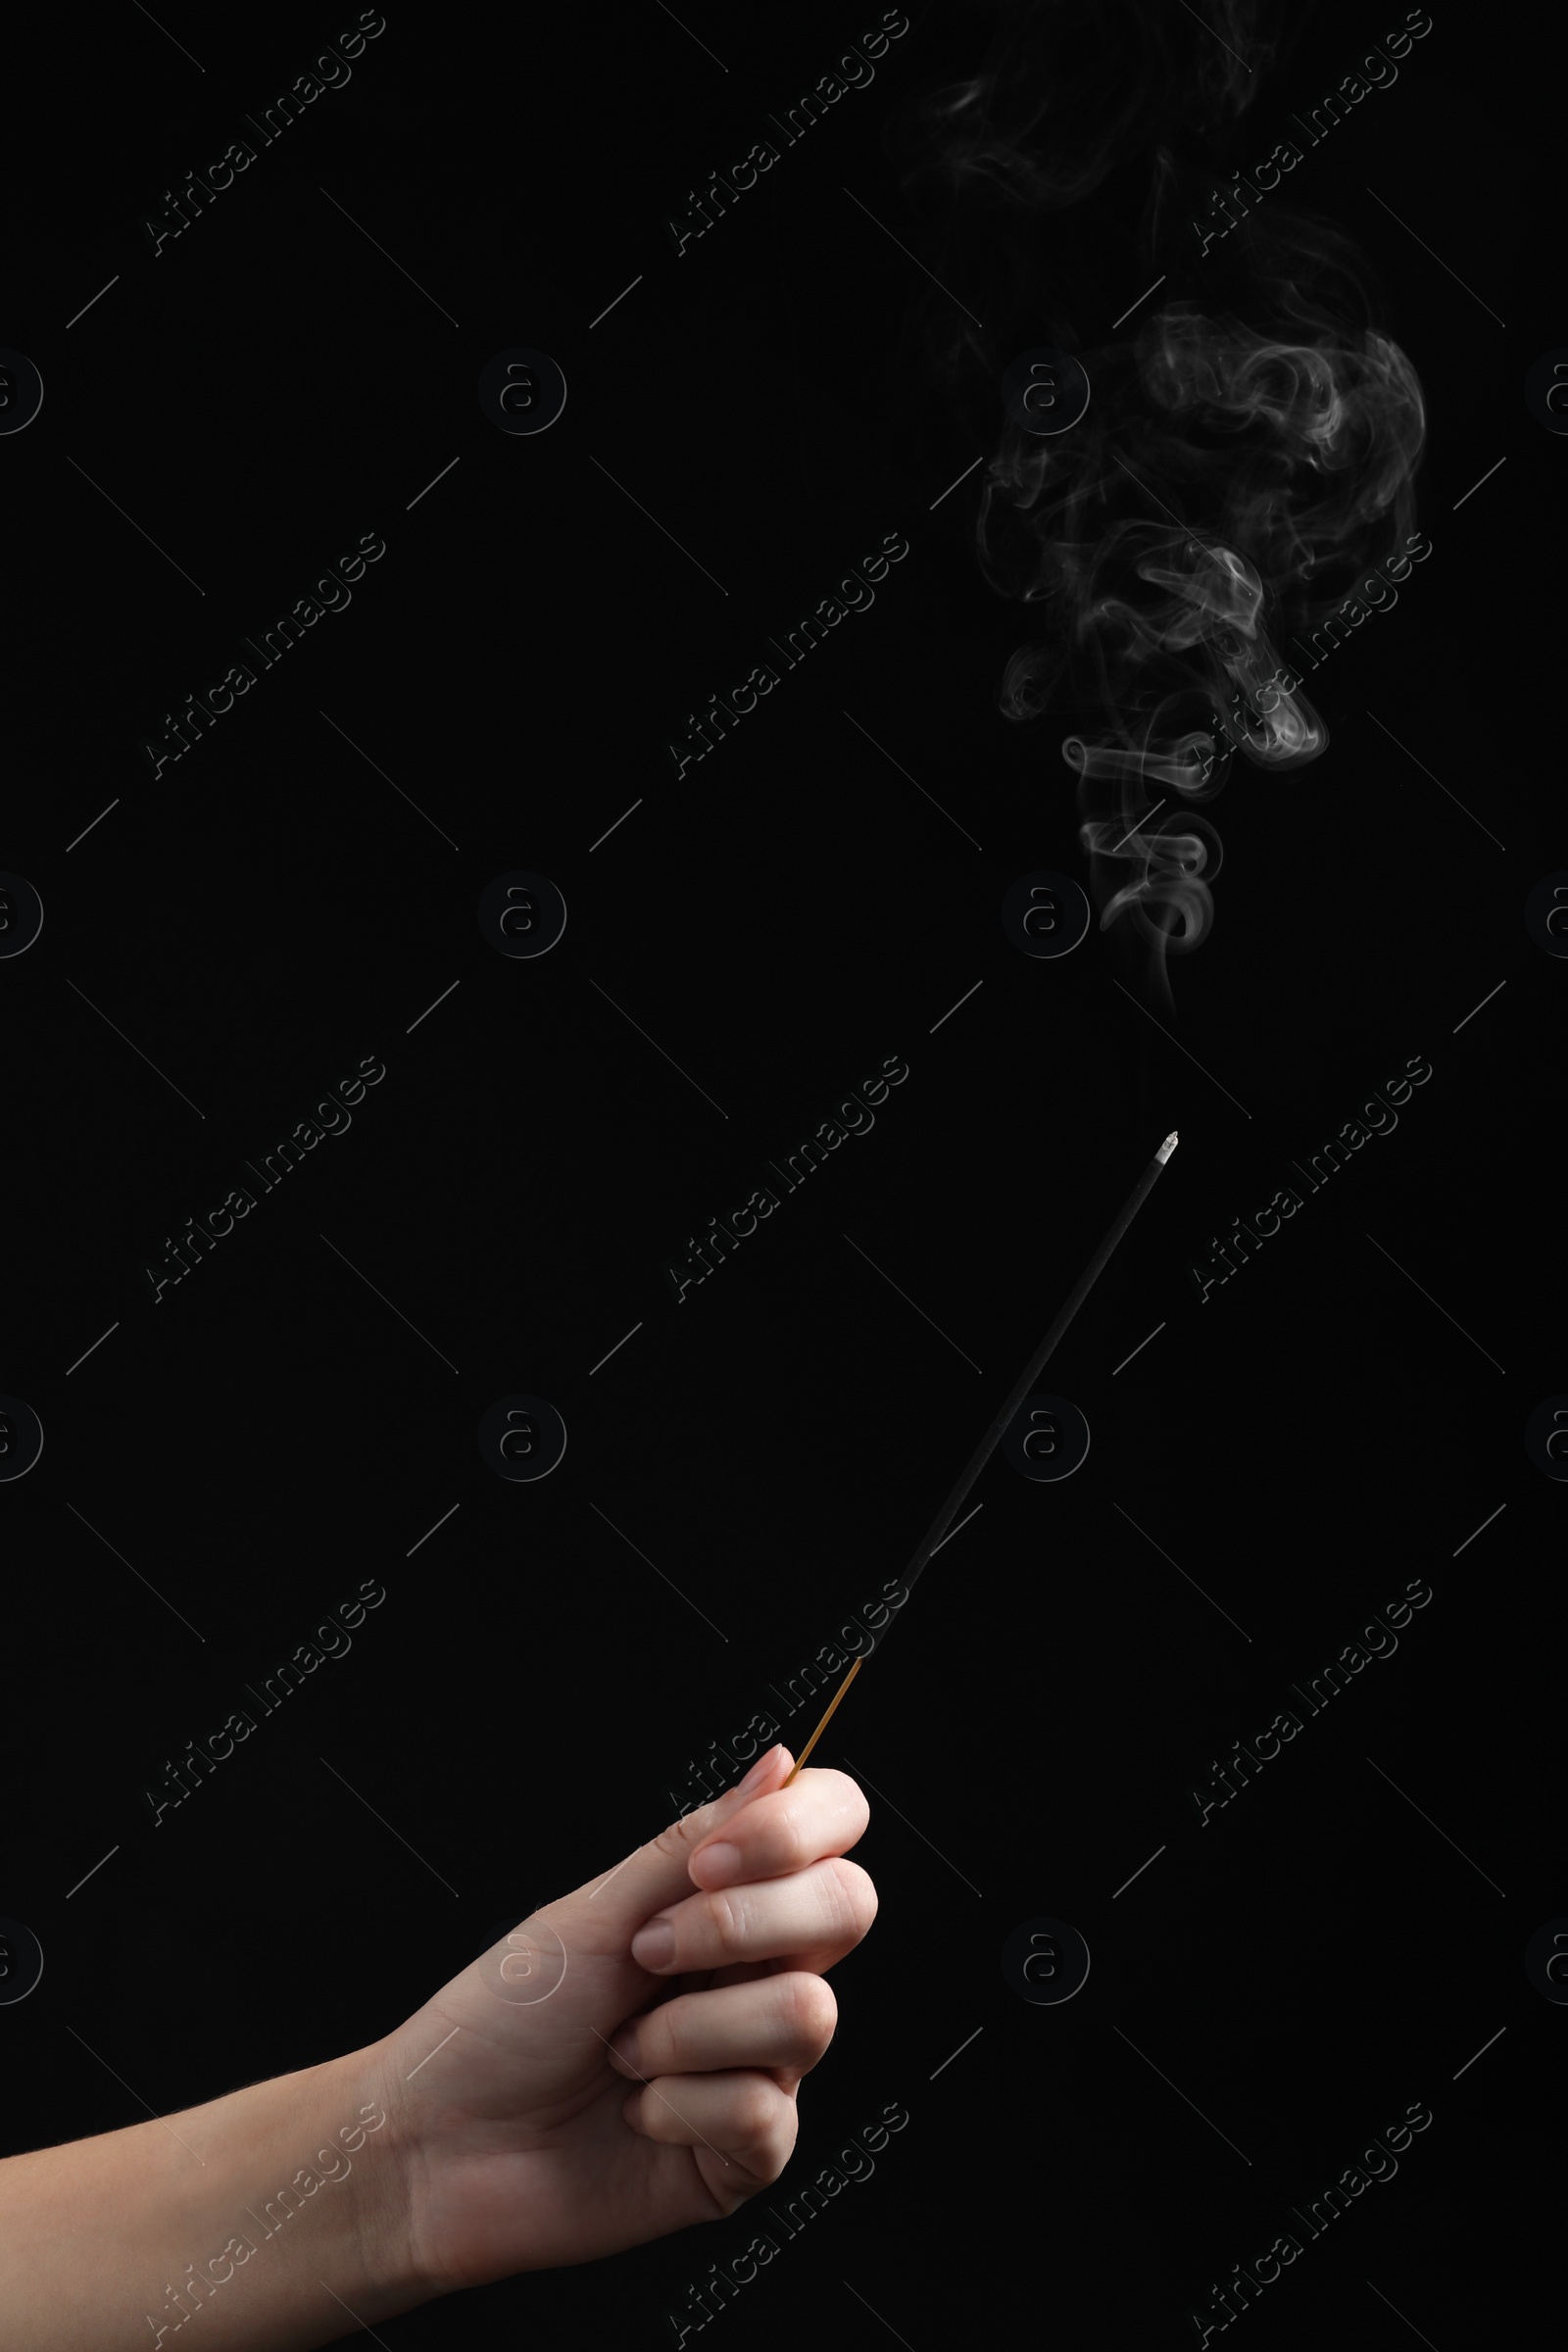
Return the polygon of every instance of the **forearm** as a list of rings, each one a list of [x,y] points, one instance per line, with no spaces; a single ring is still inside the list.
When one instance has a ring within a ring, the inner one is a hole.
[[[404,2151],[385,2046],[371,2047],[255,2085],[169,2118],[0,2162],[0,2298],[8,2339],[34,2352],[132,2352],[132,2347],[185,2342],[174,2330],[198,2312],[204,2352],[267,2346],[269,2352],[307,2352],[426,2299],[408,2265]]]

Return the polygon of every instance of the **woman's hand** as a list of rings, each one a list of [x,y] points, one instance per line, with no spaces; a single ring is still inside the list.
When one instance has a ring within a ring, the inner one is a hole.
[[[407,2250],[411,2276],[426,2296],[543,2267],[583,2262],[728,2213],[779,2177],[796,2142],[796,2087],[829,2045],[838,2010],[823,1974],[861,1941],[877,1911],[870,1878],[846,1856],[865,1831],[869,1810],[857,1785],[836,1771],[807,1771],[783,1790],[792,1758],[778,1746],[731,1792],[682,1819],[613,1868],[536,1912],[374,2048],[405,2180]]]
[[[28,2352],[116,2352],[145,2328],[157,2347],[199,2314],[206,2352],[308,2352],[457,2288],[542,2267],[579,2263],[730,2212],[778,2177],[795,2144],[797,2083],[826,2050],[837,2013],[822,1974],[861,1940],[877,1908],[867,1874],[843,1857],[864,1832],[868,1811],[857,1786],[836,1772],[806,1772],[785,1791],[790,1755],[775,1747],[734,1791],[687,1817],[576,1891],[543,1907],[384,2039],[162,2119],[0,2160],[0,2307]]]

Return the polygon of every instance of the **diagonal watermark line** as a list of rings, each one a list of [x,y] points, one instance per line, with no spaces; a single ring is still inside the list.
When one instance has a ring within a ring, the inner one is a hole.
[[[932,512],[985,461],[983,456],[978,458],[935,500],[929,505],[928,512]]]
[[[390,2352],[390,2348],[385,2345],[385,2339],[381,2338],[368,2326],[327,2283],[323,2278],[318,2281],[356,2322],[357,2326],[375,2342],[382,2347],[382,2352]]]
[[[345,1254],[322,1234],[318,1234],[318,1238],[322,1239],[326,1246],[334,1251],[351,1270],[356,1272],[358,1278],[388,1305],[390,1310],[406,1323],[409,1328],[415,1331],[424,1344],[454,1370],[455,1375],[459,1376],[457,1367],[451,1363],[451,1359],[446,1358],[441,1350],[422,1334],[402,1311],[395,1306],[363,1273],[348,1260]]]
[[[454,982],[406,1029],[405,1034],[412,1034],[413,1030],[416,1027],[454,992],[461,982]]]
[[[65,453],[69,463],[107,500],[122,515],[149,544],[154,546],[156,551],[178,571],[197,592],[205,598],[206,593],[172,556],[165,550],[115,501],[112,496],[93,480],[77,463],[69,457],[69,453]]]
[[[70,1377],[72,1373],[95,1351],[113,1332],[122,1327],[118,1320],[67,1370],[66,1377]]]
[[[449,1511],[428,1530],[406,1553],[405,1557],[412,1557],[415,1552],[457,1512],[461,1505],[456,1503]]]
[[[1165,806],[1168,795],[1153,805],[1152,808],[1143,814],[1135,824],[1106,855],[1115,855],[1123,845],[1142,829],[1143,825],[1161,808]]]
[[[1439,789],[1445,792],[1446,796],[1458,806],[1464,813],[1494,841],[1499,850],[1505,852],[1505,847],[1496,836],[1476,817],[1454,794],[1437,778],[1429,768],[1404,745],[1393,733],[1377,716],[1368,710],[1366,714],[1373,719],[1373,722],[1379,725],[1381,729],[1416,765],[1421,768],[1423,773],[1427,774],[1430,780],[1437,784]]]
[[[1111,1376],[1113,1377],[1131,1361],[1155,1336],[1167,1326],[1163,1320],[1135,1349],[1114,1368]]]
[[[1481,1003],[1456,1025],[1451,1034],[1457,1034],[1485,1005],[1490,1003],[1493,999],[1507,984],[1504,980],[1498,984]]]
[[[643,805],[643,799],[641,795],[638,800],[599,837],[594,844],[590,845],[589,854],[598,848],[638,808]]]
[[[665,0],[657,0],[657,4],[675,22],[681,30],[709,55],[719,68],[727,74],[729,70],[716,56],[665,4]]]
[[[406,2078],[406,2082],[413,2080],[415,2076],[461,2031],[461,2027],[454,2027],[451,2033],[426,2055]]]
[[[1242,2159],[1250,2168],[1252,2160],[1246,2158],[1244,2152],[1232,2141],[1203,2114],[1201,2110],[1197,2108],[1195,2103],[1190,2100],[1185,2093],[1180,2091],[1179,2087],[1150,2059],[1136,2045],[1132,2043],[1129,2037],[1122,2034],[1121,2030],[1112,2026],[1112,2031],[1116,2032],[1121,2039],[1127,2042],[1127,2046],[1134,2048],[1136,2053],[1169,2085],[1193,2110],[1193,2112],[1198,2113],[1209,2128],[1215,2132]]]
[[[957,297],[935,276],[902,242],[880,221],[847,186],[843,186],[843,190],[873,222],[886,235],[890,238],[908,259],[930,278],[933,283],[938,285],[940,290],[959,308],[965,310],[965,315],[970,317],[974,323],[983,330],[983,324],[972,312],[968,311],[966,306],[959,302]]]
[[[68,2023],[66,2029],[85,2047],[89,2049],[89,2054],[93,2055],[99,2064],[103,2066],[139,2105],[143,2106],[147,2114],[167,2131],[205,2168],[205,2160],[201,2159],[195,2150],[169,2125],[165,2119],[157,2115],[155,2110],[151,2107],[132,2088],[101,2055],[73,2028]]]
[[[869,2303],[848,2280],[841,2278],[841,2283],[845,2284],[848,2289],[862,2305],[874,2317],[893,2334],[900,2343],[906,2345],[906,2352],[913,2352],[906,2339],[879,2313]]]
[[[456,1888],[452,1887],[450,1883],[446,1881],[439,1872],[435,1871],[432,1865],[428,1864],[424,1857],[417,1852],[407,1839],[402,1838],[401,1834],[396,1831],[388,1821],[382,1816],[356,1790],[352,1787],[341,1774],[336,1771],[324,1757],[318,1757],[320,1762],[338,1778],[344,1787],[349,1789],[366,1808],[371,1811],[373,1816],[382,1823],[399,1841],[405,1844],[406,1848],[417,1858],[426,1869],[431,1871],[431,1875],[436,1876],[441,1883],[448,1887],[448,1890],[453,1892],[456,1899],[461,1899]]]
[[[712,1630],[728,1644],[729,1639],[705,1612],[666,1576],[635,1544],[628,1536],[596,1505],[590,1501],[589,1507],[595,1510],[597,1515],[604,1519],[606,1524],[610,1525],[614,1533],[635,1551],[654,1571],[658,1575],[676,1592],[679,1597],[708,1623]]]
[[[1392,1256],[1380,1244],[1376,1243],[1375,1239],[1368,1232],[1365,1237],[1388,1258],[1389,1262],[1396,1265],[1396,1270],[1400,1271],[1404,1278],[1412,1284],[1421,1294],[1425,1298],[1457,1329],[1469,1340],[1471,1344],[1477,1347],[1479,1351],[1486,1355],[1498,1371],[1506,1377],[1504,1369],[1494,1357],[1491,1356],[1489,1351],[1484,1348],[1479,1342],[1474,1340],[1472,1335],[1465,1331],[1463,1326],[1459,1325],[1454,1317],[1448,1314],[1447,1310],[1443,1308],[1437,1300],[1401,1266]]]
[[[850,1770],[856,1773],[857,1778],[864,1781],[881,1802],[888,1805],[906,1825],[931,1848],[976,1894],[978,1899],[984,1899],[982,1891],[953,1863],[950,1858],[927,1838],[869,1779],[860,1769],[853,1766],[853,1761],[846,1756],[845,1761]]]
[[[638,2075],[637,2080],[645,2087],[651,2090],[654,2096],[669,2108],[686,2127],[697,2133],[698,2138],[702,2139],[704,2144],[725,2165],[726,2169],[730,2169],[729,2162],[706,2137],[695,2125],[678,2110],[649,2080]],[[590,2024],[590,2028],[605,2044],[607,2049],[612,2046],[605,2036],[598,2034],[598,2029]],[[632,2068],[634,2075],[636,2070]]]
[[[67,855],[72,850],[116,807],[120,805],[120,800],[118,795],[108,806],[71,844],[67,845]]]
[[[597,982],[593,982],[590,976],[590,982],[605,999],[612,1004],[613,1008],[635,1028],[666,1060],[670,1062],[670,1066],[675,1067],[680,1075],[710,1102],[710,1105],[718,1111],[720,1116],[728,1120],[729,1114],[722,1109],[698,1082],[694,1079],[661,1047],[651,1037],[648,1032],[642,1030],[639,1024],[615,1003],[613,999],[609,997],[608,992],[604,991]]]
[[[1163,1845],[1142,1865],[1113,1894],[1111,1900],[1117,1899],[1120,1893],[1126,1889],[1147,1868],[1166,1850],[1168,1846]]]
[[[1111,331],[1115,332],[1128,317],[1153,292],[1166,281],[1166,273],[1162,273],[1122,315],[1117,320],[1113,321]]]
[[[971,841],[978,851],[983,855],[982,846],[975,839],[939,802],[905,769],[899,761],[879,743],[869,733],[854,716],[841,707],[842,714],[848,718],[873,747],[910,782],[951,822]]]
[[[75,984],[70,981],[68,976],[67,985],[72,987],[76,994],[81,997],[83,1002],[88,1003],[90,1007],[122,1038],[149,1066],[154,1068],[156,1073],[163,1079],[165,1083],[171,1086],[172,1090],[179,1094],[182,1100],[186,1101],[188,1106],[194,1110],[197,1116],[205,1121],[205,1116],[191,1101],[165,1073],[137,1047],[133,1043],[122,1031],[119,1030],[117,1025],[93,1004]]]
[[[639,283],[643,282],[643,273],[639,273],[612,301],[595,319],[589,322],[589,331],[599,323]]]
[[[1364,2282],[1376,2293],[1396,2316],[1400,2317],[1403,2324],[1419,2336],[1421,2340],[1429,2346],[1429,2352],[1437,2352],[1437,2348],[1431,2344],[1431,2339],[1427,2338],[1392,2302],[1370,2279],[1366,2278]]]
[[[1465,291],[1471,295],[1472,299],[1476,300],[1481,307],[1488,310],[1490,315],[1495,318],[1497,323],[1505,329],[1505,322],[1501,320],[1497,314],[1491,309],[1460,277],[1445,263],[1436,254],[1431,247],[1426,245],[1424,240],[1396,214],[1386,203],[1367,183],[1362,183],[1367,186],[1367,191],[1398,223],[1409,234],[1414,238],[1417,243],[1423,245],[1423,250],[1427,251],[1432,258],[1458,283],[1462,286]]]
[[[946,1535],[927,1556],[928,1560],[934,1557],[984,1507],[984,1503],[978,1503]]]
[[[142,4],[142,0],[132,0],[138,9],[174,46],[179,47],[188,60],[201,72],[205,74],[205,69],[183,45],[160,24]]]
[[[928,2080],[933,2081],[966,2049],[985,2028],[978,2029],[946,2060],[935,2070]]]
[[[459,847],[450,835],[445,834],[444,829],[438,826],[418,805],[378,765],[361,747],[348,737],[345,731],[326,713],[318,709],[318,714],[339,733],[343,740],[351,746],[368,764],[371,765],[375,772],[391,785],[392,789],[400,794],[424,819],[429,824],[442,835],[457,852]]]
[[[1494,2034],[1482,2048],[1475,2053],[1471,2059],[1466,2061],[1464,2066],[1450,2079],[1456,2081],[1480,2056],[1485,2054],[1486,2050],[1491,2048],[1496,2039],[1506,2031],[1506,2027],[1498,2030],[1497,2034]]]
[[[728,599],[729,593],[710,570],[663,526],[636,497],[608,470],[596,457],[589,453],[590,460],[656,527]]]
[[[588,1377],[591,1377],[608,1362],[618,1349],[626,1344],[628,1340],[644,1327],[644,1323],[640,1320],[615,1346],[591,1368]]]
[[[938,1029],[983,986],[983,980],[974,984],[972,988],[950,1008],[928,1032],[928,1035],[934,1035]]]
[[[1221,1092],[1226,1093],[1228,1099],[1232,1101],[1236,1107],[1250,1121],[1251,1115],[1217,1078],[1192,1054],[1172,1035],[1152,1014],[1148,1012],[1146,1007],[1139,1004],[1137,999],[1118,981],[1113,981],[1113,985],[1117,986],[1130,1002],[1134,1003],[1136,1008],[1145,1013],[1153,1022],[1176,1048],[1180,1052],[1200,1069]]]
[[[1202,1597],[1232,1624],[1233,1628],[1240,1633],[1250,1644],[1251,1639],[1226,1611],[1204,1592],[1202,1588],[1182,1569],[1146,1531],[1141,1528],[1121,1506],[1113,1502],[1112,1507],[1117,1509],[1120,1515],[1127,1519],[1129,1524],[1134,1525],[1136,1531],[1157,1550],[1194,1588],[1199,1591]]]
[[[1253,69],[1218,35],[1202,17],[1199,16],[1197,12],[1189,4],[1189,0],[1180,0],[1189,15],[1193,16],[1196,21],[1218,41],[1237,62],[1244,65],[1244,69],[1250,74]]]
[[[976,1370],[977,1374],[981,1374],[981,1369],[956,1343],[952,1341],[949,1335],[944,1332],[924,1310],[919,1308],[915,1302],[878,1266],[869,1257],[846,1233],[842,1236],[865,1260],[869,1264],[873,1265],[873,1270],[877,1271],[883,1280],[887,1281],[907,1303],[930,1324],[932,1328],[938,1330],[940,1336],[944,1337],[945,1341],[951,1346]]]
[[[1368,1756],[1364,1759],[1387,1781],[1390,1786],[1395,1788],[1396,1792],[1400,1794],[1404,1801],[1409,1804],[1437,1833],[1441,1837],[1453,1847],[1455,1851],[1460,1853],[1462,1858],[1484,1878],[1487,1879],[1487,1883],[1493,1886],[1502,1899],[1506,1899],[1504,1891],[1485,1872],[1481,1870],[1479,1865],[1475,1864],[1471,1857],[1464,1853],[1463,1849],[1458,1847],[1454,1840],[1449,1838],[1418,1805],[1386,1774],[1381,1767],[1377,1766],[1374,1760]]]
[[[1460,1544],[1450,1556],[1457,1557],[1462,1550],[1490,1526],[1494,1521],[1507,1506],[1503,1503],[1477,1530]]]
[[[133,1566],[129,1561],[125,1559],[101,1532],[89,1522],[85,1518],[76,1508],[68,1501],[66,1507],[85,1525],[89,1527],[89,1532],[93,1533],[97,1539],[119,1558],[148,1589],[154,1592],[156,1597],[184,1623],[197,1639],[205,1644],[205,1638],[165,1596],[137,1570]]]
[[[412,511],[413,506],[417,504],[460,462],[460,458],[455,458],[428,483],[424,487],[406,507],[405,512]]]
[[[1455,512],[1497,470],[1506,463],[1506,457],[1500,459],[1456,502],[1450,511]]]
[[[393,257],[372,237],[368,231],[350,215],[346,211],[330,193],[318,183],[319,191],[326,197],[328,201],[334,204],[335,209],[339,210],[343,217],[349,220],[359,232],[374,245],[377,251],[382,253],[383,257],[387,259],[411,283],[415,284],[417,290],[436,308],[458,328],[459,322],[438,303],[418,281],[413,278],[411,273],[406,270],[401,264],[397,263]]]
[[[82,310],[75,314],[73,319],[67,322],[67,332],[101,297],[103,293],[107,292],[113,284],[119,282],[119,272],[104,286],[100,288],[98,293],[90,299],[89,303],[83,306]]]
[[[592,1900],[627,1863],[645,1848],[639,1846],[623,1857],[621,1862],[615,1865],[590,1893],[588,1899]]]
[[[118,1844],[85,1874],[68,1893],[65,1899],[69,1899],[97,1873],[112,1856],[121,1850],[121,1846]]]

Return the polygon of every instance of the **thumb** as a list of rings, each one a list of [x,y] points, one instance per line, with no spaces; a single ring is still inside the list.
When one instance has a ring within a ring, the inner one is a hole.
[[[681,1817],[607,1872],[597,1875],[577,1889],[543,1906],[537,1916],[555,1929],[568,1952],[623,1957],[636,1931],[654,1914],[698,1891],[689,1874],[689,1862],[697,1848],[758,1797],[779,1788],[794,1764],[789,1749],[780,1742],[767,1752],[732,1790]]]

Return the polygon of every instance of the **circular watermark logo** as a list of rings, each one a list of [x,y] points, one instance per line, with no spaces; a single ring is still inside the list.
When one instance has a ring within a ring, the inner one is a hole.
[[[568,914],[564,895],[551,880],[534,872],[519,869],[500,875],[487,886],[478,903],[478,925],[490,945],[507,957],[527,958],[543,956],[562,938]]]
[[[34,363],[20,352],[0,347],[0,434],[19,432],[31,422],[40,410],[43,399],[42,378]]]
[[[478,399],[482,412],[497,428],[510,435],[542,433],[559,418],[566,403],[566,381],[559,364],[548,355],[530,347],[513,347],[492,357],[478,378]]]
[[[43,1448],[43,1428],[37,1415],[24,1401],[0,1394],[0,1482],[21,1479],[37,1461]]]
[[[563,1459],[567,1441],[564,1421],[556,1408],[534,1396],[514,1395],[501,1398],[491,1405],[479,1424],[478,1441],[481,1455],[498,1475],[511,1482],[530,1482],[547,1476]]]
[[[1568,432],[1568,350],[1558,349],[1547,352],[1536,360],[1526,373],[1524,385],[1526,406],[1536,421],[1549,431],[1558,434]]]
[[[1002,923],[1008,940],[1025,955],[1035,958],[1053,958],[1068,955],[1086,937],[1091,917],[1090,900],[1078,883],[1051,869],[1039,869],[1021,876],[1007,891],[1002,903]]]
[[[1027,1398],[1004,1436],[1003,1446],[1008,1460],[1024,1477],[1037,1482],[1054,1482],[1070,1476],[1085,1461],[1090,1446],[1090,1430],[1086,1417],[1076,1405],[1056,1396],[1038,1394]]]
[[[37,890],[22,876],[0,870],[0,959],[19,956],[33,944],[41,931],[43,920],[43,905]]]
[[[510,2005],[535,2005],[549,1998],[565,1979],[568,1953],[556,1931],[534,1918],[510,1930],[476,1962],[482,1982],[493,1994]]]
[[[1568,1482],[1568,1396],[1552,1396],[1538,1403],[1525,1424],[1525,1444],[1530,1459],[1544,1475],[1558,1483]]]
[[[1090,1951],[1084,1936],[1074,1928],[1061,1920],[1038,1917],[1015,1927],[1004,1944],[1002,1958],[1003,1975],[1011,1989],[1030,2005],[1053,2005],[1067,2001],[1080,1990],[1090,1971]]]
[[[1536,1931],[1527,1943],[1524,1958],[1526,1974],[1533,1987],[1545,1999],[1557,2005],[1568,2005],[1568,1918],[1557,1918],[1546,1923]]]
[[[1036,347],[1020,355],[1003,374],[1001,390],[1004,406],[1014,422],[1033,435],[1044,437],[1057,435],[1077,423],[1088,409],[1091,393],[1090,379],[1079,359],[1054,347]]]
[[[1537,946],[1554,957],[1568,957],[1568,870],[1559,870],[1544,876],[1528,894],[1525,904],[1525,923],[1530,937]]]
[[[43,1969],[43,1954],[38,1939],[31,1930],[16,1920],[0,1917],[0,2005],[16,2003],[25,1998],[38,1984]]]

